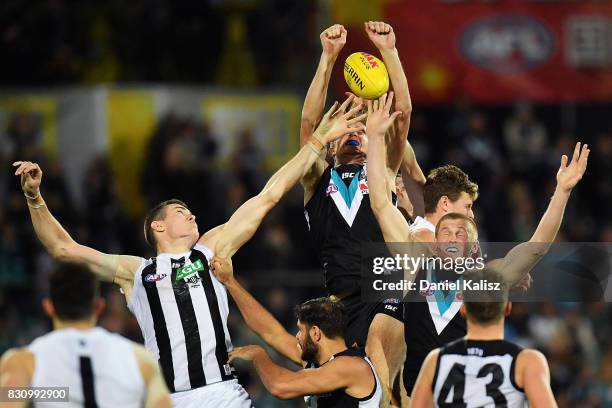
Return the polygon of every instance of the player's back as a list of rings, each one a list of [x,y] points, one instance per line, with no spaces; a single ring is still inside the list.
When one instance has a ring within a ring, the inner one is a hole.
[[[133,350],[134,344],[116,334],[110,333],[100,327],[87,330],[67,329],[56,330],[35,340],[28,348],[34,355],[34,370],[31,387],[69,387],[69,402],[61,405],[68,407],[82,407],[87,406],[128,408],[133,407],[140,407],[145,403],[146,389],[138,363]],[[45,407],[46,403],[37,403],[36,407]]]
[[[518,346],[504,340],[468,340],[461,338],[441,348],[437,363],[433,381],[433,399],[436,407],[458,406],[467,408],[484,407],[500,407],[515,408],[527,406],[524,391],[516,384],[514,372],[517,358],[522,349]]]

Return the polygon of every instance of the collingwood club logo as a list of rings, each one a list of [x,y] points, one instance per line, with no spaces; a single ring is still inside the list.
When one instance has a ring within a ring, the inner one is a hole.
[[[199,286],[201,280],[197,272],[204,271],[204,263],[200,260],[198,260],[193,263],[177,269],[175,280],[177,282],[183,280],[188,283],[191,287],[195,287]]]

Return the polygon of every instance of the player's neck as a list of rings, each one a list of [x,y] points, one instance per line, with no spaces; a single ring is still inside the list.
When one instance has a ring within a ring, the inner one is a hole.
[[[435,226],[436,226],[438,222],[442,217],[444,214],[440,212],[436,212],[432,213],[426,213],[424,216],[425,219]]]
[[[335,166],[333,167],[337,167],[341,165],[347,165],[354,164],[361,165],[365,164],[366,160],[366,159],[365,155],[361,154],[353,156],[342,162],[339,162],[337,159],[335,162]]]
[[[181,238],[174,240],[170,242],[166,242],[160,241],[157,247],[157,255],[164,253],[173,254],[181,254],[190,251],[192,246],[193,246],[191,237],[184,238],[186,239]]]
[[[342,338],[336,340],[330,339],[320,346],[318,355],[318,359],[317,364],[321,365],[329,361],[334,355],[343,351],[347,349],[346,342]]]
[[[471,323],[469,319],[467,322],[467,332],[466,339],[471,340],[504,340],[504,321],[502,318],[500,321],[487,326]]]
[[[83,330],[88,330],[94,328],[96,325],[97,320],[93,315],[90,319],[84,320],[71,321],[63,320],[57,318],[53,318],[53,326],[54,330],[70,329]]]

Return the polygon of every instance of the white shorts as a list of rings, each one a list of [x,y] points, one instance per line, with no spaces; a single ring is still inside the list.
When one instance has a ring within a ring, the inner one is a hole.
[[[247,393],[235,378],[231,380],[215,383],[191,390],[173,393],[171,397],[174,406],[178,408],[217,408],[221,407],[226,408],[251,408],[253,405]]]

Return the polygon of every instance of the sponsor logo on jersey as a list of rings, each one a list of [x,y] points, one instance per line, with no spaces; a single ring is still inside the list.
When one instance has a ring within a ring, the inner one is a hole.
[[[396,312],[398,308],[397,306],[387,305],[385,305],[384,309],[390,310],[394,312]]]
[[[332,184],[330,183],[327,188],[326,193],[327,196],[329,196],[329,195],[337,192],[338,191],[338,187],[334,184]]]
[[[353,178],[355,176],[355,172],[345,172],[341,174],[341,178],[344,179],[349,178]]]
[[[390,304],[388,303],[395,304],[399,304],[400,302],[400,300],[395,298],[390,298],[383,300],[383,304]]]
[[[163,279],[168,275],[165,274],[149,274],[145,276],[144,280],[147,282],[155,282],[159,281]]]
[[[428,290],[423,290],[419,291],[419,294],[426,297],[429,296],[431,296],[436,292],[432,289],[426,289]]]
[[[175,280],[177,281],[181,280],[185,280],[200,271],[204,271],[204,266],[201,260],[198,260],[193,263],[185,266],[181,268],[177,269],[177,271]]]
[[[359,188],[362,192],[364,194],[369,194],[369,191],[367,183],[364,181],[360,181],[359,184]]]

